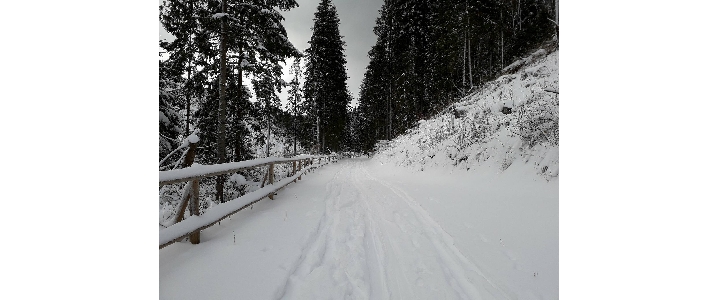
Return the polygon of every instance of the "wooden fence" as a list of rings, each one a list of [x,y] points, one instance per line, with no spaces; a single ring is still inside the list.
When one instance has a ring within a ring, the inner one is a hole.
[[[192,165],[196,151],[197,143],[190,143],[189,148],[185,157],[183,169],[159,172],[159,186],[176,183],[191,182],[185,186],[179,209],[175,218],[175,224],[160,231],[159,236],[159,247],[160,249],[189,236],[191,244],[198,244],[200,240],[200,231],[215,224],[237,212],[246,208],[266,197],[273,200],[276,193],[287,185],[301,179],[302,174],[312,169],[317,168],[336,160],[338,156],[301,156],[290,158],[265,158],[239,162],[205,166]],[[268,166],[259,190],[254,191],[235,199],[219,205],[199,216],[199,179],[233,173],[243,170]],[[289,177],[275,183],[274,168],[275,164],[288,164],[292,163],[292,170]],[[190,218],[183,220],[184,212],[189,205]]]

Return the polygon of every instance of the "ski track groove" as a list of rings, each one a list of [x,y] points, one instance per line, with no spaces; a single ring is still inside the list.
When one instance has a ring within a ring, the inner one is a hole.
[[[516,295],[510,295],[491,280],[455,246],[453,238],[403,189],[372,177],[362,162],[350,161],[342,164],[334,176],[325,186],[325,210],[317,226],[307,239],[298,258],[294,263],[284,283],[275,294],[277,299],[293,299],[310,297],[316,299],[417,299],[421,298],[494,299],[516,299]],[[389,192],[378,193],[378,188]]]
[[[509,299],[513,299],[513,297],[509,296],[504,290],[500,288],[491,280],[456,247],[452,236],[445,231],[416,201],[403,190],[388,183],[383,182],[373,177],[364,169],[366,176],[391,190],[395,194],[401,198],[414,213],[415,217],[421,221],[425,230],[428,229],[429,237],[435,245],[435,246],[447,263],[455,266],[454,270],[461,272],[460,274],[452,273],[455,278],[467,278],[461,271],[465,268],[458,268],[458,263],[451,257],[450,252],[469,270],[472,271],[481,277],[495,289],[501,293],[504,298]],[[462,287],[471,291],[472,299],[477,299],[478,293],[472,285],[465,282]],[[438,235],[440,239],[434,237]]]

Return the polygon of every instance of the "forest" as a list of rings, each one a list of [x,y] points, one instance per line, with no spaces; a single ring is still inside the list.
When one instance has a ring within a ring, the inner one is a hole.
[[[370,152],[378,141],[392,139],[398,136],[500,75],[509,64],[558,34],[557,1],[535,0],[483,0],[479,1],[437,0],[387,0],[382,6],[374,28],[377,39],[368,54],[369,60],[358,95],[350,95],[347,86],[345,43],[339,30],[340,16],[331,0],[321,0],[315,12],[309,49],[297,49],[287,38],[282,13],[298,6],[295,0],[167,0],[158,8],[161,25],[176,38],[171,42],[160,40],[159,81],[159,151],[160,171],[178,167],[169,156],[193,133],[201,140],[195,162],[203,164],[215,164],[275,155],[292,156],[299,153]],[[226,178],[219,176],[216,183],[216,200],[223,202]],[[284,64],[291,64],[292,81],[286,83],[281,77]],[[278,97],[283,88],[290,92],[285,106]],[[285,140],[283,149],[277,149],[276,138]],[[358,106],[349,106],[353,97],[357,97]]]

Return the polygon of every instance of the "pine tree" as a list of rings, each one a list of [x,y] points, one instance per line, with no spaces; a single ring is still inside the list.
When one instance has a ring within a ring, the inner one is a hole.
[[[330,151],[341,151],[347,117],[347,109],[350,99],[347,86],[346,61],[344,54],[345,43],[341,40],[339,29],[339,20],[336,9],[330,0],[322,0],[315,13],[313,31],[309,49],[307,49],[307,61],[305,90],[304,97],[312,102],[312,112],[311,117],[317,121],[317,144],[321,152]]]

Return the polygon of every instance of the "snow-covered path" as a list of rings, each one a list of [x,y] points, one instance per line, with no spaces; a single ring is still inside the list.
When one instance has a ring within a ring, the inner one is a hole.
[[[183,243],[160,250],[160,297],[170,299],[184,298],[309,299],[512,299],[558,297],[558,200],[556,192],[555,270],[545,270],[548,280],[540,281],[530,273],[542,267],[530,261],[532,255],[522,255],[521,248],[507,249],[504,240],[511,240],[511,233],[492,243],[486,238],[502,231],[471,229],[482,224],[471,219],[482,216],[479,212],[467,215],[454,210],[475,210],[471,205],[461,205],[461,199],[468,199],[458,185],[466,187],[466,182],[456,182],[457,187],[450,186],[458,176],[445,176],[449,181],[428,183],[424,174],[413,174],[364,159],[351,159],[323,168],[284,190],[275,201],[261,201],[253,211],[244,211],[234,216],[234,220],[203,231],[203,244],[193,246]],[[480,192],[480,186],[469,185],[467,190]],[[240,243],[233,243],[231,231],[238,235]],[[472,204],[481,206],[481,201],[472,198]],[[441,220],[434,219],[433,214],[444,216]],[[446,195],[441,202],[433,199]],[[408,178],[409,182],[391,178]],[[459,205],[448,205],[452,199]],[[491,206],[483,209],[491,214]],[[442,225],[449,225],[451,234]],[[431,213],[424,206],[432,207]]]
[[[453,240],[429,214],[405,191],[387,182],[383,182],[371,176],[360,161],[350,161],[341,165],[341,169],[327,186],[326,197],[326,209],[315,236],[304,250],[298,265],[292,272],[281,296],[290,299],[501,299],[509,297],[488,278],[454,246]]]

